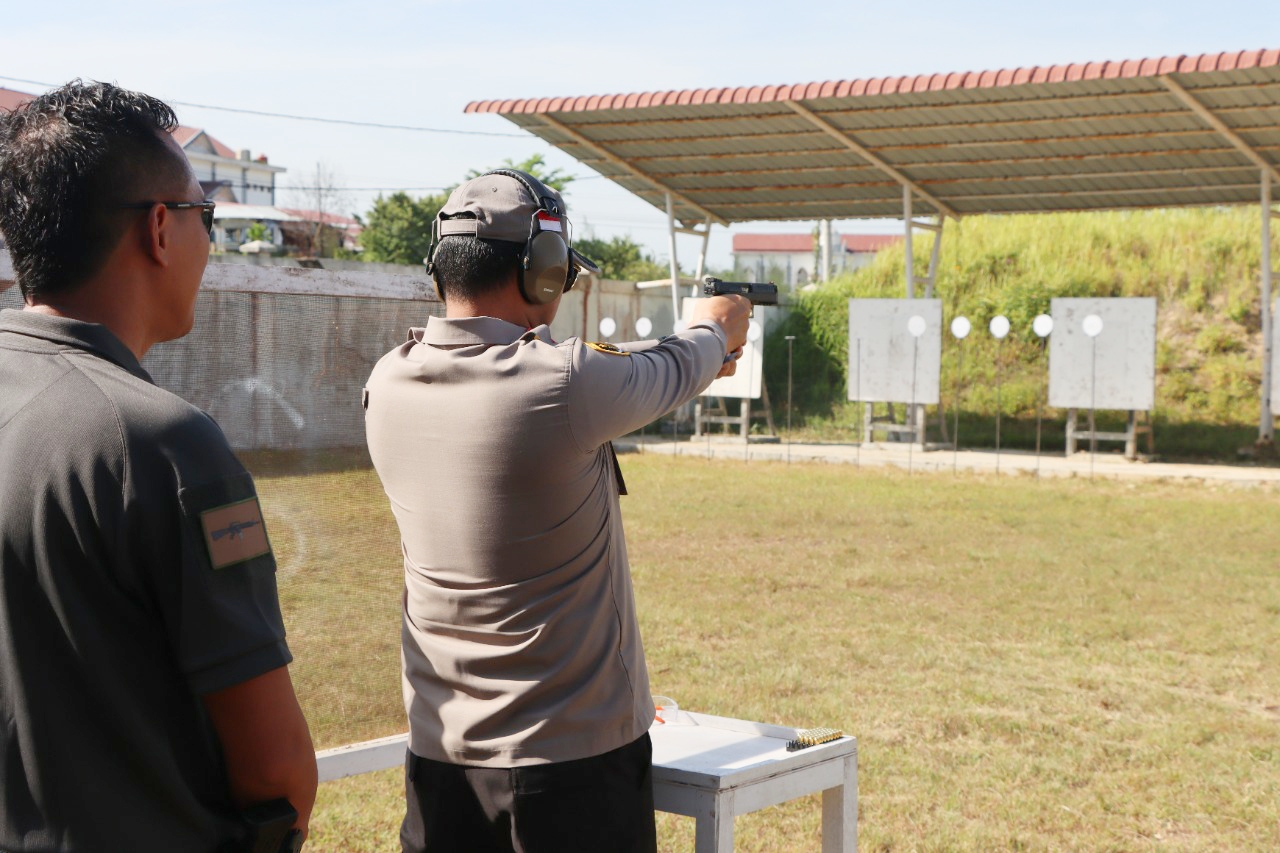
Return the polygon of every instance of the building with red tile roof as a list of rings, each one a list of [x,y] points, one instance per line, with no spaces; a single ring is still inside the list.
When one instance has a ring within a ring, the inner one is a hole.
[[[769,280],[795,288],[820,280],[818,240],[814,235],[801,233],[739,233],[733,235],[731,253],[734,260],[734,269],[744,275],[760,281]],[[833,241],[838,248],[831,255],[831,273],[835,274],[860,268],[870,263],[880,249],[903,242],[903,235],[863,234],[836,234]]]

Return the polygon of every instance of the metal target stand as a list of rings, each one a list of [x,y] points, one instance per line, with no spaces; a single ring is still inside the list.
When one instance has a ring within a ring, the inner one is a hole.
[[[694,437],[711,437],[710,424],[724,424],[738,426],[742,442],[751,442],[750,427],[753,415],[752,399],[748,398],[739,398],[740,402],[739,414],[735,415],[730,414],[728,404],[730,398],[718,397],[699,398],[695,401],[694,416]],[[772,443],[780,440],[777,433],[767,389],[762,384],[761,413],[765,417],[768,429],[768,436],[755,436],[754,440]]]
[[[1081,441],[1097,442],[1102,441],[1125,442],[1125,458],[1131,461],[1138,459],[1138,436],[1146,434],[1147,455],[1154,455],[1154,433],[1150,412],[1130,410],[1127,413],[1127,424],[1124,432],[1097,431],[1094,414],[1090,411],[1087,428],[1081,429],[1078,424],[1078,410],[1072,407],[1068,412],[1066,427],[1066,439],[1065,456],[1070,457],[1075,454]],[[1141,414],[1143,422],[1138,422]]]
[[[863,424],[863,435],[867,437],[867,441],[874,444],[876,432],[885,433],[892,437],[906,435],[909,441],[920,446],[922,450],[926,449],[926,422],[924,405],[907,405],[907,423],[899,423],[892,414],[877,418],[874,414],[874,404],[867,401],[864,405]]]

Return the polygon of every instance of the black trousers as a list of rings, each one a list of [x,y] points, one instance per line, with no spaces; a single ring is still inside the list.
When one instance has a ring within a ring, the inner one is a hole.
[[[657,853],[653,802],[651,741],[647,733],[633,743],[601,755],[572,761],[515,768],[480,768],[439,762],[408,753],[406,768],[406,814],[401,831],[401,842],[404,853],[621,853]]]

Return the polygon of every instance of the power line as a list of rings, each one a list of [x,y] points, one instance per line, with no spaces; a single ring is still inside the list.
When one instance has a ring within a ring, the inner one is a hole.
[[[415,132],[506,138],[532,139],[529,134],[520,134],[425,127],[310,116],[288,114],[194,103],[172,100],[167,103],[188,107],[272,118],[319,123]],[[54,84],[1,75],[2,80],[50,88],[54,88]]]
[[[441,186],[433,187],[349,187],[339,184],[334,184],[333,189],[340,192],[423,192],[441,192],[450,188]],[[317,187],[311,186],[279,185],[275,189],[294,191],[314,191]]]
[[[450,186],[425,186],[413,187],[397,186],[391,187],[387,186],[379,187],[350,187],[338,184],[333,188],[340,191],[365,192],[439,192],[453,189],[457,184]],[[598,179],[604,177],[599,175],[573,176],[570,183],[575,183]],[[277,185],[276,189],[291,190],[314,190],[314,187],[291,185]],[[668,226],[663,225],[664,230]]]
[[[167,103],[196,108],[215,110],[234,113],[292,120],[406,131],[523,139],[534,141],[542,141],[527,134],[516,134],[423,127],[295,115],[209,105],[174,100]],[[344,190],[359,191],[417,191],[434,192],[446,190],[450,187],[343,187]],[[53,84],[21,78],[0,75],[0,80],[50,88],[55,88]],[[574,176],[572,180],[578,182],[601,179],[607,176],[598,175]],[[280,187],[284,189],[298,189],[295,187]]]

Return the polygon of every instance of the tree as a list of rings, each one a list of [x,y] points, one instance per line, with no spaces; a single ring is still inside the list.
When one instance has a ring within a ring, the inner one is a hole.
[[[568,184],[572,182],[575,178],[559,169],[548,169],[543,154],[534,154],[517,164],[510,158],[505,159],[501,168],[508,168],[525,172],[536,178],[547,186],[564,194]],[[467,173],[466,180],[470,180],[486,172],[478,170],[472,170]]]
[[[430,249],[432,234],[432,223],[448,198],[448,193],[424,196],[416,199],[403,192],[397,192],[387,197],[378,196],[363,222],[364,229],[361,235],[361,244],[364,250],[362,257],[367,261],[421,266]]]
[[[299,211],[306,224],[307,253],[312,257],[323,257],[326,253],[325,226],[327,217],[336,214],[349,203],[348,195],[334,169],[326,164],[317,162],[314,171],[303,178],[293,189]],[[340,240],[331,240],[340,246]],[[331,252],[335,246],[327,246]]]
[[[271,237],[270,229],[263,223],[259,221],[254,221],[246,230],[246,242],[269,241]]]
[[[608,241],[592,238],[579,238],[574,241],[574,248],[601,266],[601,278],[628,281],[643,281],[670,277],[669,267],[656,261],[651,255],[643,252],[640,246],[627,236],[615,236]]]

